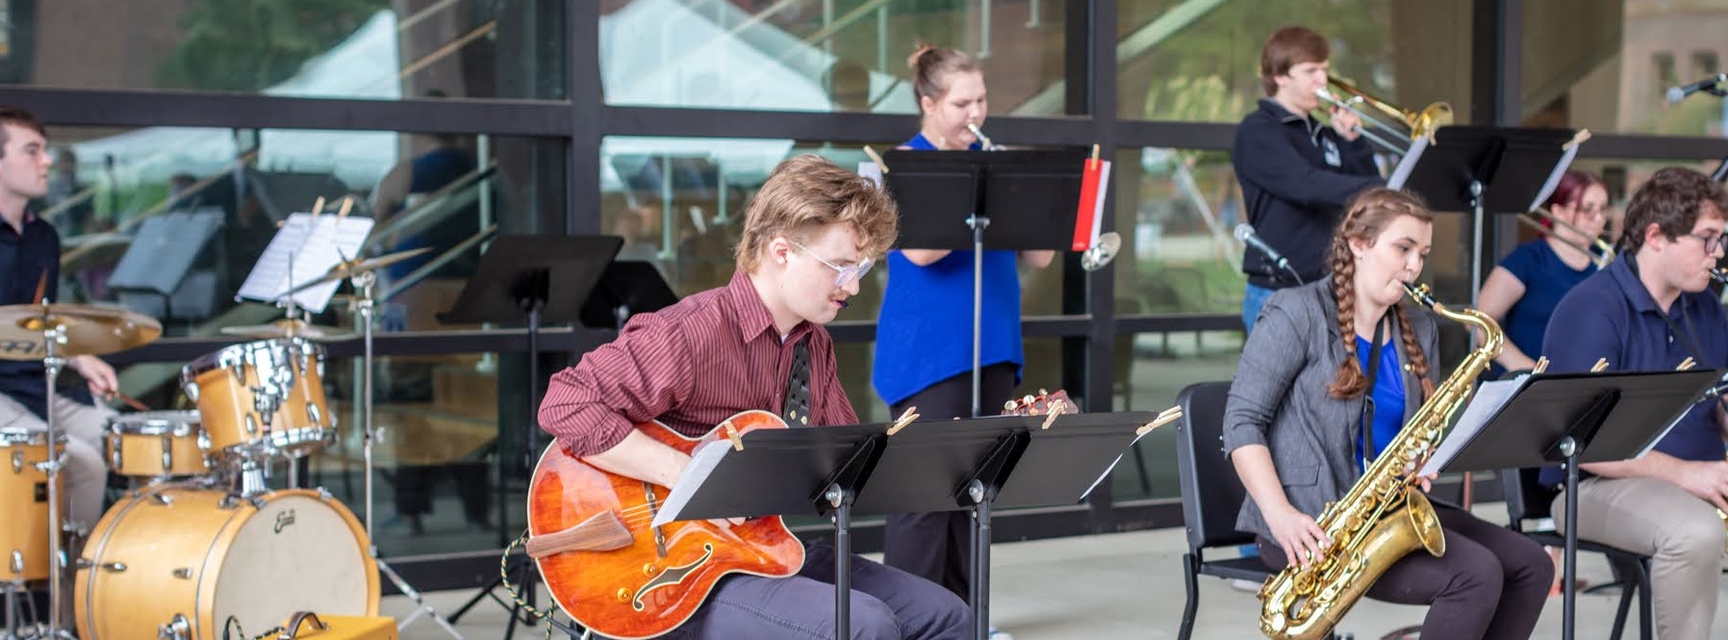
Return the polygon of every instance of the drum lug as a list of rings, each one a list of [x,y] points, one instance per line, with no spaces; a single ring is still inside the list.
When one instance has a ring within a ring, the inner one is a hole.
[[[110,459],[110,466],[116,469],[123,468],[123,453],[124,437],[114,437],[109,440],[111,446]]]
[[[124,563],[118,562],[114,562],[97,565],[101,568],[110,572],[117,573],[125,572],[128,567]]]
[[[165,474],[169,473],[169,470],[173,469],[173,456],[172,445],[173,441],[171,436],[165,435],[161,437],[161,457],[162,467]]]
[[[183,381],[182,389],[190,402],[197,403],[199,398],[199,386],[193,381]]]
[[[322,418],[321,411],[316,404],[307,404],[306,409],[307,417],[310,424],[316,427],[325,427]]]
[[[320,486],[316,490],[320,500],[327,502],[333,500],[333,495],[324,487]]]
[[[13,451],[11,458],[11,464],[12,470],[15,475],[22,472],[24,465],[24,455],[22,451]]]
[[[244,424],[248,434],[256,434],[258,430],[258,425],[257,421],[254,417],[254,414],[249,413],[245,415]]]
[[[190,636],[191,629],[189,620],[183,614],[176,614],[170,622],[159,627],[158,640],[187,640]]]
[[[180,567],[182,568],[177,568],[172,571],[172,575],[176,578],[183,579],[190,579],[192,575],[192,569],[188,567]]]
[[[151,498],[153,499],[163,506],[172,506],[173,502],[173,497],[160,492],[151,494]]]
[[[22,574],[24,571],[24,558],[21,550],[15,549],[11,551],[10,569],[13,574]]]

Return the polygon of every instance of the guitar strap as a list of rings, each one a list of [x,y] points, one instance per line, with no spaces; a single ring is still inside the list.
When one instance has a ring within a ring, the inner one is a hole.
[[[808,335],[795,344],[784,398],[782,418],[792,427],[810,426],[810,367],[807,343]]]

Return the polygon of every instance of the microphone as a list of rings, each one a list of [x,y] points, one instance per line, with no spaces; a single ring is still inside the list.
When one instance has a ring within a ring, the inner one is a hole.
[[[1259,251],[1276,267],[1291,274],[1298,284],[1302,284],[1302,279],[1289,264],[1286,258],[1257,235],[1251,225],[1247,223],[1240,223],[1234,229],[1235,238]]]
[[[1671,87],[1666,90],[1665,96],[1669,103],[1678,103],[1688,96],[1696,92],[1712,90],[1722,83],[1728,80],[1728,73],[1719,73],[1702,80],[1689,84]]]

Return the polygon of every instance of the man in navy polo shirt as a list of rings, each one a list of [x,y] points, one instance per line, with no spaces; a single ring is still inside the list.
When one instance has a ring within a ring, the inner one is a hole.
[[[1588,371],[1599,358],[1606,358],[1610,371],[1672,370],[1690,356],[1701,368],[1728,366],[1728,321],[1718,300],[1707,291],[1711,269],[1723,255],[1728,198],[1721,185],[1690,169],[1664,168],[1642,185],[1627,204],[1621,259],[1576,286],[1559,302],[1546,332],[1543,351],[1555,372]],[[1634,460],[1580,465],[1587,476],[1578,487],[1578,537],[1652,556],[1653,617],[1658,637],[1665,640],[1708,639],[1716,607],[1724,545],[1728,537],[1715,509],[1728,510],[1728,462],[1724,462],[1724,410],[1718,402],[1699,402],[1647,454]],[[1554,521],[1563,524],[1565,500],[1563,495],[1553,502]],[[1553,469],[1543,471],[1543,482],[1557,485],[1560,475]]]
[[[21,108],[0,105],[0,305],[30,304],[36,302],[38,283],[43,283],[42,295],[51,302],[60,302],[57,295],[61,240],[54,227],[29,210],[29,202],[47,194],[51,157],[48,152],[44,128],[34,116]],[[55,411],[58,432],[67,436],[65,477],[66,519],[84,527],[94,526],[102,513],[107,470],[102,453],[103,430],[113,411],[81,394],[61,393],[52,408],[47,403],[43,362],[39,361],[0,361],[0,428],[45,431],[47,411]],[[117,390],[116,374],[110,366],[94,356],[84,355],[67,359],[67,366],[87,381],[90,392],[104,397]]]

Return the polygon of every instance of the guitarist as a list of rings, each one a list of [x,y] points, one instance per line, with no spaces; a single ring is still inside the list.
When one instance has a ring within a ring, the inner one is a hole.
[[[871,182],[816,155],[802,155],[779,164],[749,205],[736,254],[736,272],[728,285],[696,294],[658,312],[634,316],[616,340],[585,355],[579,364],[553,375],[538,420],[568,453],[609,472],[671,488],[689,462],[688,456],[636,430],[633,425],[654,420],[694,438],[742,410],[766,409],[778,412],[792,427],[856,424],[856,414],[839,382],[832,340],[822,324],[832,321],[897,235],[897,209],[890,197]],[[801,572],[785,579],[732,574],[721,581],[701,608],[669,638],[827,638],[834,627],[833,548],[820,545],[809,548]],[[856,556],[851,561],[851,622],[853,638],[911,639],[964,638],[973,625],[966,603],[940,585]]]

